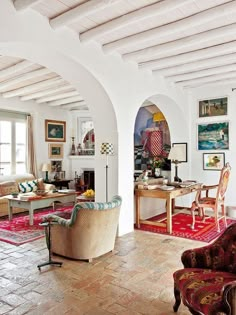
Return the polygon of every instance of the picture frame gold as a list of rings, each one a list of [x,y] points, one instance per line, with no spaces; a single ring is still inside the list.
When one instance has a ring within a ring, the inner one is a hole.
[[[51,143],[49,145],[49,158],[54,159],[59,159],[63,158],[63,153],[64,155],[63,148],[63,144]]]
[[[49,120],[45,120],[45,141],[48,142],[65,142],[66,140],[66,123],[65,121]]]

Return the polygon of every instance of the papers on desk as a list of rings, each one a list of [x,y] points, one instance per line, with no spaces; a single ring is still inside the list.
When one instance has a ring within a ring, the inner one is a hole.
[[[76,191],[73,189],[61,189],[63,190],[58,190],[58,193],[72,193]]]
[[[168,191],[175,189],[175,187],[174,186],[170,186],[164,185],[160,187],[161,190]]]

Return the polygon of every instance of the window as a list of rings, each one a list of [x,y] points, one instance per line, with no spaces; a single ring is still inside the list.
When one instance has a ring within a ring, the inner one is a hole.
[[[10,112],[1,111],[0,114],[0,175],[20,174],[26,172],[26,136],[26,114],[21,114]]]

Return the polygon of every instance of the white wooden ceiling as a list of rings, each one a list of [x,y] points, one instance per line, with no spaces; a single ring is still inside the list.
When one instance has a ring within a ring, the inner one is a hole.
[[[56,29],[66,26],[78,33],[78,40],[81,44],[91,41],[95,41],[102,46],[104,53],[108,54],[119,53],[125,62],[136,62],[140,69],[149,69],[155,75],[161,75],[169,82],[185,89],[214,84],[222,82],[231,84],[236,83],[236,0],[108,0],[12,0],[17,11],[32,9],[36,11],[47,18],[52,28]],[[16,58],[2,57],[0,61],[0,93],[5,97],[15,96],[14,91],[18,93],[22,100],[33,99],[40,103],[46,103],[52,106],[66,106],[70,109],[86,106],[83,99],[75,89],[56,74],[39,66]],[[17,78],[14,70],[6,80],[7,71],[18,66]],[[41,84],[40,88],[31,90],[36,84]],[[11,79],[16,81],[11,84]]]

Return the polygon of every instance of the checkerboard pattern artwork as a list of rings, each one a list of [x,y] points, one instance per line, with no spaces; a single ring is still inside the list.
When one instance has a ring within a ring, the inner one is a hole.
[[[114,148],[112,143],[102,143],[100,151],[101,154],[112,155],[114,154]]]

